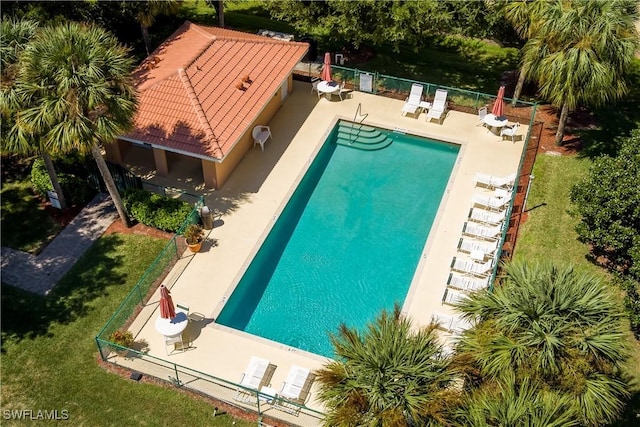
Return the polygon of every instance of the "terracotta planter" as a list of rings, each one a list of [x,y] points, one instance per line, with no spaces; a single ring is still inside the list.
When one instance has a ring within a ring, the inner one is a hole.
[[[191,251],[191,252],[196,253],[200,251],[202,244],[202,242],[199,242],[195,244],[188,244],[188,246]]]

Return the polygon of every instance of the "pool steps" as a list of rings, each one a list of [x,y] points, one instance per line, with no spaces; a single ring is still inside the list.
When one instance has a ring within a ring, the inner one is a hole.
[[[342,145],[349,146],[369,151],[383,149],[390,145],[394,141],[378,129],[369,126],[346,122],[339,122],[338,127],[336,143]]]

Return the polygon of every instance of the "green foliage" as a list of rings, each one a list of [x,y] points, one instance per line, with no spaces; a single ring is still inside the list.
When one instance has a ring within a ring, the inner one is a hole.
[[[489,389],[481,389],[469,396],[460,408],[456,412],[455,416],[459,425],[470,426],[531,426],[562,427],[579,426],[578,415],[575,407],[567,396],[553,391],[539,389],[538,384],[526,381],[519,386],[511,384]]]
[[[576,230],[580,237],[591,246],[594,259],[605,260],[605,265],[611,270],[628,274],[636,280],[640,280],[640,185],[640,129],[635,129],[630,137],[622,139],[621,147],[616,157],[604,156],[595,159],[589,173],[571,190],[571,199],[576,205],[575,211],[582,218]]]
[[[346,44],[358,48],[363,45],[375,46],[392,45],[396,51],[402,46],[413,48],[422,46],[425,40],[437,35],[454,34],[477,37],[513,38],[513,33],[502,17],[500,4],[492,2],[469,2],[428,0],[403,2],[370,0],[359,1],[329,0],[322,2],[310,2],[293,0],[264,3],[273,18],[291,23],[298,32],[305,34],[313,33],[326,35],[330,42]]]
[[[186,202],[153,193],[139,189],[128,189],[123,196],[123,202],[129,214],[139,222],[158,229],[171,232],[176,232],[192,210],[192,207]]]
[[[187,243],[187,244],[194,245],[200,243],[204,240],[204,230],[202,226],[198,224],[189,224],[184,231],[183,234]]]
[[[94,192],[87,180],[68,173],[57,173],[58,179],[68,203],[72,205],[83,205],[93,196]],[[31,174],[31,180],[34,190],[43,198],[47,198],[47,192],[54,189],[43,160],[38,157],[33,164]]]
[[[212,417],[213,406],[209,400],[193,396],[153,382],[135,382],[112,372],[96,362],[96,348],[95,335],[104,325],[165,246],[168,241],[138,235],[110,234],[100,238],[46,297],[2,284],[2,341],[2,389],[3,409],[38,408],[69,409],[70,425],[101,426],[110,425],[137,426],[141,425],[158,426],[167,425],[167,420],[181,425],[223,427],[255,427],[257,423],[240,420],[227,414]],[[111,414],[118,419],[108,420]],[[17,425],[10,421],[1,424]]]
[[[478,321],[478,325],[463,335],[456,349],[458,358],[465,361],[468,374],[476,378],[474,388],[490,392],[497,387],[519,387],[524,384],[535,384],[537,390],[549,390],[570,401],[571,410],[578,414],[579,425],[594,426],[613,421],[621,411],[628,396],[628,385],[621,373],[621,367],[628,360],[629,352],[625,339],[626,334],[622,323],[623,315],[616,298],[604,283],[594,276],[574,270],[572,266],[557,266],[550,263],[537,263],[516,262],[505,265],[505,275],[493,292],[481,291],[473,294],[458,307],[467,319]],[[472,399],[480,395],[472,391]]]
[[[9,181],[5,179],[2,183],[2,189],[0,193],[1,209],[0,207],[2,238],[2,245],[18,250],[35,254],[39,253],[57,234],[61,230],[62,226],[53,221],[50,215],[42,206],[39,198],[34,195],[33,188],[28,179]]]
[[[392,314],[385,311],[362,332],[341,325],[337,334],[330,336],[337,357],[319,371],[316,378],[320,385],[319,397],[329,409],[323,423],[328,426],[383,425],[396,426],[425,425],[436,422],[444,422],[446,405],[455,398],[456,392],[448,388],[453,376],[433,325],[417,330],[412,329],[411,322],[400,314],[400,307],[396,305]]]

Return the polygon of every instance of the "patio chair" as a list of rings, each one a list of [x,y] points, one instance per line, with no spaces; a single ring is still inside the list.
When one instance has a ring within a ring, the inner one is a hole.
[[[448,287],[452,287],[464,291],[476,291],[476,290],[488,288],[489,282],[489,277],[483,278],[476,278],[458,273],[452,272],[449,276],[447,284]]]
[[[483,106],[485,107],[481,107],[478,111],[479,125],[485,126],[484,118],[486,117],[487,113],[487,106]]]
[[[504,188],[509,189],[513,188],[516,178],[516,172],[505,176],[496,176],[477,172],[474,178],[474,186],[482,186],[486,187],[490,189],[499,188]]]
[[[494,197],[475,193],[472,197],[472,201],[473,205],[477,205],[485,207],[495,211],[505,209],[509,203],[510,199],[506,197]]]
[[[467,295],[461,292],[448,288],[444,291],[443,297],[443,301],[442,299],[443,304],[454,305],[457,303],[462,301],[467,298]]]
[[[470,222],[465,222],[463,227],[462,234],[487,240],[495,241],[501,237],[502,233],[502,226],[498,225],[494,226],[487,226],[474,223]]]
[[[270,129],[270,126],[266,126],[260,125],[253,128],[252,134],[254,141],[254,145],[259,144],[263,152],[264,150],[264,144],[270,136],[272,139],[272,135]]]
[[[482,277],[487,277],[493,268],[493,264],[494,260],[492,259],[485,262],[476,262],[470,259],[466,259],[454,257],[451,264],[451,269],[457,271],[469,274],[470,275]]]
[[[402,116],[407,116],[405,115],[409,113],[415,115],[420,107],[420,103],[422,99],[423,86],[419,84],[413,84],[411,90],[409,97],[406,99],[401,112]]]
[[[340,88],[338,92],[333,94],[330,96],[337,95],[338,95],[341,101],[343,100],[343,93],[346,93],[345,89],[346,81],[344,81],[340,84]]]
[[[276,408],[292,414],[297,414],[308,396],[312,382],[315,378],[315,375],[311,374],[309,369],[295,365],[292,365],[279,393],[274,405]]]
[[[434,119],[438,120],[441,124],[447,109],[447,91],[442,89],[435,90],[436,91],[433,103],[426,116],[426,121],[429,122]]]
[[[469,219],[476,222],[481,223],[493,225],[498,225],[503,223],[506,218],[506,210],[498,211],[499,212],[490,211],[477,207],[473,207],[475,208],[471,208],[469,215]]]
[[[267,359],[260,358],[252,356],[248,365],[241,377],[239,384],[240,385],[234,398],[236,400],[246,402],[254,402],[257,398],[257,391],[270,383],[272,375],[276,368],[276,366],[271,364]]]
[[[316,91],[319,99],[321,95],[319,91],[318,90],[318,85],[322,79],[315,77],[311,79],[311,93],[313,93],[313,91]]]
[[[185,351],[187,346],[185,344],[183,340],[182,334],[179,334],[175,336],[164,336],[165,348],[167,355],[171,355],[174,351]],[[171,351],[168,349],[171,348]]]
[[[511,137],[513,143],[514,141],[515,143],[516,132],[520,125],[519,123],[515,123],[513,126],[509,127],[505,127],[500,131],[500,135],[504,140],[504,136]]]

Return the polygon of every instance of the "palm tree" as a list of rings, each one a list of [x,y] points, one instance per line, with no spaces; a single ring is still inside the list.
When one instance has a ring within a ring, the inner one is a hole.
[[[527,383],[538,383],[537,390],[551,391],[569,399],[581,425],[599,425],[610,422],[619,414],[628,395],[627,386],[619,368],[629,358],[625,331],[622,324],[623,315],[615,298],[600,280],[590,275],[576,271],[570,266],[556,266],[552,264],[528,264],[523,261],[505,265],[505,276],[493,293],[486,291],[476,293],[458,305],[465,318],[479,321],[476,327],[463,335],[456,349],[458,360],[467,361],[466,369],[472,389],[489,391],[498,387],[518,387]]]
[[[331,334],[331,340],[335,349],[336,359],[317,372],[317,379],[320,384],[320,398],[329,410],[323,423],[328,426],[397,426],[434,425],[445,422],[445,412],[447,405],[456,397],[456,392],[447,388],[452,379],[448,361],[444,356],[436,335],[434,325],[415,331],[411,329],[411,322],[401,315],[400,308],[397,304],[392,313],[383,312],[363,333],[349,328],[343,324],[336,335]]]
[[[181,0],[149,0],[142,2],[135,2],[135,6],[138,10],[136,18],[140,24],[147,55],[150,55],[150,40],[148,28],[154,23],[157,16],[161,14],[168,15],[172,15],[177,12],[182,2]]]
[[[545,18],[545,10],[548,2],[542,1],[521,0],[501,3],[506,18],[513,26],[519,36],[525,40],[529,40],[535,36],[539,25]],[[512,104],[516,105],[525,82],[530,74],[531,61],[526,61],[522,60],[521,66],[517,83],[513,95]]]
[[[509,4],[506,8],[506,15],[515,25],[520,34],[529,38],[523,49],[523,58],[521,62],[521,79],[532,79],[538,83],[540,96],[561,110],[555,144],[561,145],[568,113],[583,104],[598,106],[620,98],[626,94],[627,88],[624,79],[640,42],[634,25],[638,18],[638,4],[633,0],[622,0],[599,2],[553,0],[555,1]]]
[[[560,427],[579,426],[578,415],[574,406],[569,398],[559,393],[541,388],[532,380],[531,382],[524,382],[518,387],[514,384],[502,385],[489,389],[481,389],[470,395],[465,399],[458,409],[455,417],[458,424],[465,426],[501,426],[524,427],[533,426]]]
[[[0,87],[2,96],[1,104],[2,110],[2,124],[1,128],[2,138],[2,151],[11,152],[23,155],[37,154],[42,156],[53,188],[56,193],[62,209],[67,207],[66,199],[55,170],[51,156],[39,143],[40,139],[36,137],[28,139],[29,144],[13,144],[16,140],[11,131],[15,122],[19,104],[14,88],[14,84],[20,69],[20,56],[36,33],[39,24],[35,21],[26,19],[16,19],[9,18],[1,20],[0,29],[0,55],[2,71]]]
[[[113,35],[96,26],[87,26],[72,22],[41,29],[26,47],[21,57],[20,71],[14,85],[17,105],[16,119],[11,131],[11,142],[14,147],[29,147],[33,139],[38,139],[43,152],[61,154],[76,150],[83,153],[91,152],[95,160],[122,221],[129,227],[129,220],[116,186],[110,174],[100,148],[101,144],[109,144],[132,127],[137,104],[136,94],[130,76],[134,64],[128,49],[120,45]]]

